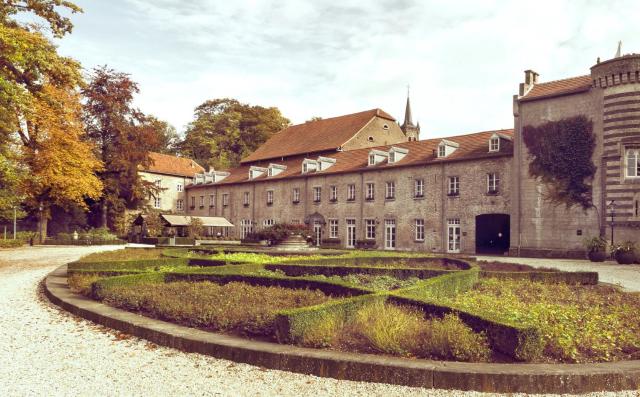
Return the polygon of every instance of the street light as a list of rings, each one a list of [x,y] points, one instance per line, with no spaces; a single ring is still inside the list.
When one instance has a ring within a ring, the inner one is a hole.
[[[611,220],[611,245],[615,244],[614,243],[614,231],[615,211],[615,200],[611,200],[609,204]]]

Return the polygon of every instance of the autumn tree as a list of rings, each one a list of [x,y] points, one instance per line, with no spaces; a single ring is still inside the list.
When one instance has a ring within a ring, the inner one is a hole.
[[[139,128],[146,130],[145,134],[151,135],[156,137],[155,141],[155,145],[150,148],[152,151],[161,153],[174,155],[178,153],[180,140],[180,137],[175,128],[167,122],[150,115],[142,115]]]
[[[181,151],[184,155],[192,158],[201,164],[206,164],[215,168],[223,169],[239,165],[241,159],[255,150],[261,145],[273,134],[288,126],[290,122],[281,113],[276,107],[270,107],[254,106],[242,103],[234,99],[225,98],[206,101],[195,109],[194,121],[190,123],[186,131],[184,139],[180,146]]]
[[[73,25],[70,19],[60,14],[60,9],[73,13],[82,12],[82,9],[70,1],[62,0],[5,0],[0,3],[0,23],[5,26],[10,27],[19,27],[28,30],[40,30],[40,25],[29,23],[20,23],[14,18],[17,14],[24,13],[32,14],[36,16],[45,23],[54,36],[59,38],[72,31]]]
[[[138,170],[150,164],[149,151],[159,146],[156,130],[145,125],[146,117],[132,105],[134,95],[139,91],[138,86],[127,74],[115,71],[104,66],[93,70],[89,81],[83,92],[85,98],[84,119],[89,139],[95,144],[97,157],[104,163],[104,171],[98,174],[104,185],[104,194],[92,209],[100,213],[100,227],[113,227],[117,219],[123,215],[126,209],[138,208],[151,195],[157,193],[157,188],[150,182],[143,180],[138,174]]]
[[[71,30],[71,23],[55,11],[55,6],[60,5],[76,10],[70,3],[59,1],[17,1],[3,2],[0,11],[0,131],[4,145],[19,145],[18,160],[28,171],[28,175],[19,182],[20,191],[24,194],[24,204],[26,208],[38,214],[40,238],[45,238],[50,208],[54,205],[64,208],[75,205],[83,206],[86,198],[98,198],[103,184],[94,175],[101,168],[101,163],[94,157],[92,145],[83,140],[84,132],[80,117],[79,89],[82,83],[79,64],[73,60],[59,55],[54,45],[34,25],[24,26],[12,20],[11,16],[21,11],[31,11],[45,19],[55,35],[61,36]]]

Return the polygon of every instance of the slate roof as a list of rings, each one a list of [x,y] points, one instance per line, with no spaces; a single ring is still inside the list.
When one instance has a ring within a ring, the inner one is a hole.
[[[525,101],[541,99],[584,92],[589,90],[592,83],[590,75],[584,75],[565,79],[535,84],[527,94],[520,99],[520,101]]]
[[[180,157],[154,152],[149,152],[149,154],[151,161],[148,167],[142,169],[142,171],[161,174],[170,175],[189,177],[193,177],[197,173],[201,173],[205,171],[205,169],[193,160],[188,158]]]
[[[277,164],[286,165],[286,169],[277,175],[269,177],[265,174],[249,181],[248,173],[250,166],[244,165],[228,170],[231,174],[221,182],[187,186],[192,187],[214,185],[224,185],[257,181],[274,180],[279,180],[304,176],[323,175],[328,175],[367,170],[376,170],[436,163],[508,156],[512,155],[512,149],[510,145],[502,145],[499,152],[489,152],[489,139],[495,133],[509,137],[513,136],[513,129],[487,131],[465,135],[449,137],[445,139],[458,143],[459,147],[455,152],[444,158],[437,158],[436,153],[438,145],[444,138],[438,138],[427,140],[409,142],[340,152],[327,156],[336,159],[336,163],[326,170],[302,174],[302,163],[305,158],[304,155],[287,158],[285,161],[272,161]],[[383,163],[373,166],[368,166],[368,155],[370,150],[377,150],[388,151],[393,146],[408,149],[408,153],[405,157],[393,164]],[[267,166],[270,161],[266,161],[260,166]],[[311,159],[317,159],[318,156],[307,156]]]
[[[366,125],[372,119],[377,116],[395,122],[394,118],[387,113],[380,109],[373,109],[362,112],[308,122],[296,125],[290,126],[275,134],[254,152],[242,160],[242,163],[254,162],[260,160],[273,159],[300,154],[313,153],[331,150],[335,150],[344,144]]]

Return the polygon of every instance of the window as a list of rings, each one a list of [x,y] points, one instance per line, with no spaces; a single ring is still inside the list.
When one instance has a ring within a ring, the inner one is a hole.
[[[337,197],[338,195],[337,190],[337,186],[331,186],[330,189],[330,201],[334,202],[337,201]]]
[[[291,219],[291,224],[296,224],[294,225],[300,224],[300,220],[298,219],[293,219],[292,221]]]
[[[273,204],[274,192],[273,190],[268,190],[267,192],[267,196],[266,203],[267,205],[271,205]]]
[[[347,194],[347,201],[355,201],[356,197],[356,191],[355,184],[350,184],[348,185]]]
[[[293,188],[292,197],[292,202],[295,203],[299,203],[300,201],[300,189],[298,188]]]
[[[368,158],[368,164],[371,165],[375,165],[376,161],[375,163],[375,154],[370,154]]]
[[[201,194],[199,202],[199,207],[202,208],[204,207],[205,200],[205,196]]]
[[[497,173],[490,173],[488,174],[487,175],[487,193],[490,194],[496,194],[498,193],[499,183],[499,177]]]
[[[161,188],[162,181],[160,180],[155,180],[154,183],[157,188]]]
[[[225,194],[222,194],[222,203],[223,207],[225,207],[229,205],[229,195],[227,193],[223,193]]]
[[[241,238],[243,239],[247,237],[253,231],[252,220],[242,219],[240,223],[241,227]]]
[[[640,148],[635,148],[631,149],[627,149],[626,164],[626,177],[631,178],[635,178],[640,177]]]
[[[321,201],[321,187],[314,187],[313,190],[313,201],[317,203]]]
[[[446,155],[446,146],[444,144],[440,144],[438,147],[438,157],[445,157]]]
[[[365,199],[368,200],[374,200],[375,196],[375,187],[374,183],[367,183],[366,186],[366,192]]]
[[[489,142],[489,151],[492,152],[496,152],[500,150],[500,138],[498,137],[492,137]]]
[[[339,232],[338,225],[338,220],[336,219],[329,219],[329,238],[338,238],[338,230]]]
[[[448,195],[451,196],[458,196],[459,194],[459,178],[458,176],[449,177]]]
[[[154,200],[154,208],[158,209],[161,208],[161,198],[159,197],[155,197]]]
[[[184,200],[180,199],[178,199],[176,203],[176,210],[179,211],[183,211],[184,209]]]
[[[637,217],[635,218],[640,217],[640,200],[636,199],[635,201],[634,199],[634,216]]]
[[[425,237],[425,226],[424,219],[415,219],[415,240],[418,241],[424,241]]]
[[[376,223],[375,219],[366,219],[365,221],[366,239],[375,239],[376,237]]]
[[[395,198],[395,183],[394,181],[390,181],[385,183],[385,199],[390,200],[396,199]]]
[[[263,227],[266,228],[270,227],[274,225],[275,225],[275,221],[272,219],[265,219],[263,222]]]
[[[196,200],[195,196],[192,196],[191,199],[191,209],[195,209],[195,200]]]
[[[422,179],[416,179],[414,182],[414,197],[419,198],[424,197],[424,180]]]
[[[390,151],[389,155],[389,159],[388,161],[390,164],[395,162],[396,156],[394,151]]]
[[[248,192],[244,192],[243,195],[243,205],[246,207],[248,207],[250,203],[250,193]]]
[[[183,190],[183,184],[181,183],[177,183],[176,188],[177,192],[182,192]]]
[[[209,199],[209,207],[211,208],[215,207],[215,194],[210,194]]]

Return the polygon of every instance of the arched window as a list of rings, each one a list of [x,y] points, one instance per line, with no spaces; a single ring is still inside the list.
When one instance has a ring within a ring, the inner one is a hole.
[[[631,148],[627,149],[626,158],[626,177],[633,178],[640,177],[640,148]]]

